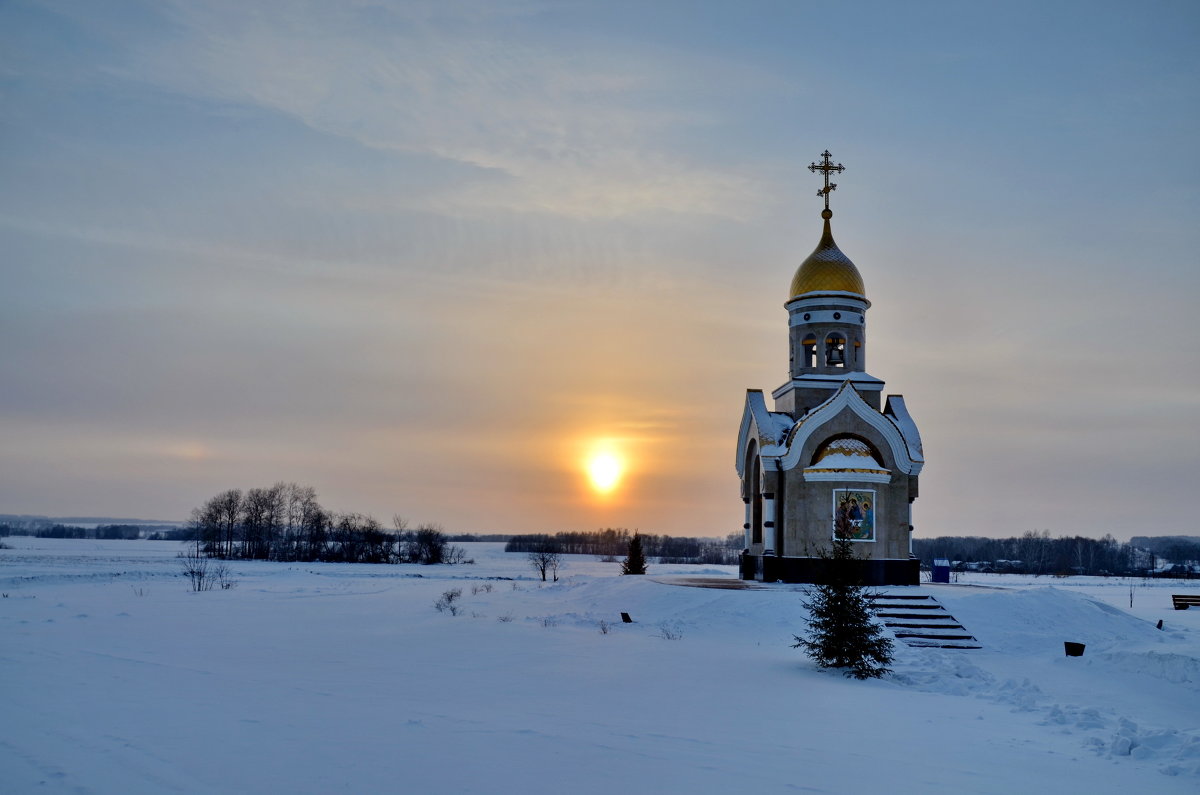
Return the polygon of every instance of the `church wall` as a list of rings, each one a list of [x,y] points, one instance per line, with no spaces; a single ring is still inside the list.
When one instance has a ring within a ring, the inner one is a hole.
[[[833,490],[847,488],[874,491],[876,496],[875,542],[855,542],[855,549],[863,558],[909,558],[909,496],[906,475],[893,475],[892,483],[868,483],[860,481],[805,481],[801,469],[786,471],[785,501],[783,508],[784,521],[783,556],[812,556],[830,548],[833,520]]]
[[[781,473],[785,482],[782,488],[783,555],[802,556],[817,554],[820,549],[828,549],[832,536],[833,506],[833,489],[850,488],[876,491],[875,542],[855,542],[859,554],[868,558],[909,558],[909,542],[910,477],[899,471],[888,443],[875,429],[865,425],[857,415],[847,409],[820,427],[820,431],[806,441],[795,469]],[[817,451],[829,438],[849,433],[863,439],[873,447],[882,465],[893,472],[889,483],[871,483],[853,480],[837,481],[806,481],[802,469],[809,464]]]

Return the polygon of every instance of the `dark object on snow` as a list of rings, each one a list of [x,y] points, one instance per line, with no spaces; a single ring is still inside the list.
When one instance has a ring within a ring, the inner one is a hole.
[[[621,612],[621,616],[623,623],[633,623],[633,621],[629,614],[625,612]]]
[[[950,581],[950,563],[949,559],[940,558],[933,560],[932,573],[932,583],[943,583],[948,584]]]
[[[1172,595],[1173,606],[1175,610],[1185,610],[1192,606],[1200,606],[1200,595]]]
[[[1156,624],[1157,629],[1162,630],[1163,628],[1163,620],[1159,619],[1161,620],[1158,620],[1157,625]]]
[[[1080,657],[1084,655],[1085,644],[1073,642],[1064,642],[1065,652],[1066,656],[1073,657]]]

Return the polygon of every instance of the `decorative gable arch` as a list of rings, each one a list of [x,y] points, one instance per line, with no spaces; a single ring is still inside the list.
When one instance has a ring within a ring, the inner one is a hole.
[[[867,425],[878,432],[886,442],[897,469],[907,475],[918,475],[922,467],[922,462],[914,459],[908,448],[904,435],[893,421],[867,404],[849,383],[845,383],[832,397],[805,416],[793,429],[787,443],[787,450],[780,460],[781,468],[787,470],[794,469],[802,464],[800,460],[802,451],[811,438],[819,434],[822,428],[844,410],[849,410]]]
[[[745,479],[746,475],[745,468],[745,452],[751,440],[756,441],[765,467],[776,468],[767,465],[767,461],[775,462],[786,450],[786,440],[788,432],[794,423],[789,415],[768,411],[762,390],[747,390],[745,405],[739,431],[735,460],[738,477]]]

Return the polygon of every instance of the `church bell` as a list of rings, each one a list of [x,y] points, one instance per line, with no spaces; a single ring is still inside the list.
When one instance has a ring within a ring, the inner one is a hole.
[[[839,365],[844,364],[844,349],[843,351],[841,340],[837,338],[829,338],[826,342],[827,346],[826,355],[827,364],[832,365]]]

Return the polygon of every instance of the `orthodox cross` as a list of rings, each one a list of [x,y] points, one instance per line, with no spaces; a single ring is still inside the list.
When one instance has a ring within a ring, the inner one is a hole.
[[[831,153],[827,150],[822,154],[823,160],[821,163],[814,162],[810,164],[809,169],[814,172],[821,171],[824,177],[824,188],[818,190],[817,195],[824,198],[825,202],[825,212],[831,212],[829,208],[829,193],[837,187],[836,183],[831,184],[829,180],[831,172],[842,172],[846,168],[840,163],[834,165],[831,160]]]

